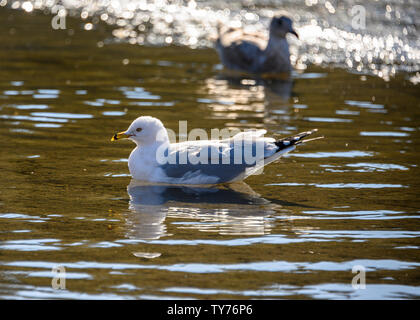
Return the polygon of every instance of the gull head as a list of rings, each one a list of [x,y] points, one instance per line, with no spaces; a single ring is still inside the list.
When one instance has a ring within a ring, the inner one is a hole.
[[[164,126],[160,120],[156,118],[148,116],[141,116],[133,121],[127,130],[122,132],[116,133],[111,139],[111,141],[114,141],[122,139],[130,139],[138,145],[145,145],[152,144],[158,142],[168,142],[168,137],[167,132]]]
[[[284,15],[280,15],[282,16],[276,16],[272,18],[270,25],[270,36],[273,36],[279,38],[285,38],[287,33],[290,33],[294,35],[298,38],[299,38],[297,33],[293,28],[293,21],[288,17]]]

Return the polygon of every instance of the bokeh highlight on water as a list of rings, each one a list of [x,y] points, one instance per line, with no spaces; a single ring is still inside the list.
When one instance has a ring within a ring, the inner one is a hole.
[[[291,60],[297,68],[304,69],[311,64],[324,66],[331,65],[343,67],[361,73],[370,73],[386,79],[398,72],[409,72],[413,82],[419,82],[420,44],[416,26],[420,23],[419,17],[420,5],[419,1],[383,1],[355,2],[351,0],[339,1],[311,0],[289,1],[264,0],[260,1],[239,0],[231,1],[227,5],[225,1],[165,0],[152,1],[142,0],[98,0],[94,1],[66,0],[2,0],[0,4],[27,11],[40,10],[63,16],[79,17],[83,22],[85,30],[92,30],[98,23],[103,22],[113,26],[113,40],[120,40],[139,45],[165,45],[176,44],[192,47],[212,47],[217,34],[217,24],[220,23],[234,27],[243,27],[246,31],[267,33],[267,27],[272,16],[281,9],[286,11],[292,16],[300,39],[290,39],[292,55]],[[363,15],[359,20],[359,14]]]

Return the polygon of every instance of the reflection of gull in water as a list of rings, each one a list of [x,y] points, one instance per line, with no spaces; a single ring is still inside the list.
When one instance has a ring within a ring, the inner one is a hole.
[[[142,239],[158,239],[163,236],[167,236],[166,227],[164,223],[167,213],[167,209],[156,204],[155,204],[159,198],[159,189],[149,188],[142,189],[132,188],[128,187],[128,192],[130,197],[129,210],[131,211],[126,217],[128,236],[129,238]],[[147,203],[142,203],[142,199],[149,199],[152,201],[144,201]]]
[[[292,109],[291,97],[297,94],[292,92],[294,84],[294,79],[273,79],[269,80],[252,77],[235,76],[220,72],[215,78],[208,78],[205,82],[205,89],[208,99],[199,99],[198,102],[202,103],[206,103],[208,108],[213,112],[211,118],[227,120],[232,119],[236,122],[227,123],[226,126],[247,128],[252,127],[270,128],[275,130],[276,133],[282,133],[290,132],[289,126],[291,125],[289,120]],[[264,125],[259,122],[263,121]],[[272,124],[276,126],[269,126]]]
[[[226,186],[217,186],[213,187],[168,185],[145,183],[132,179],[127,189],[130,199],[129,207],[130,211],[126,216],[128,233],[127,237],[135,239],[157,239],[168,235],[165,220],[167,216],[174,219],[182,219],[172,223],[179,228],[196,229],[200,231],[213,232],[224,234],[256,235],[269,233],[272,227],[270,217],[274,212],[275,205],[269,201],[262,198],[243,182]]]
[[[282,104],[287,103],[291,96],[294,83],[293,79],[291,77],[287,77],[283,79],[264,79],[256,77],[245,77],[241,75],[230,74],[223,71],[218,74],[217,79],[220,80],[225,80],[231,87],[249,90],[250,99],[255,99],[255,88],[259,87],[263,88],[263,94],[261,97],[267,102],[274,105],[280,103]],[[223,91],[219,92],[223,97]]]
[[[264,84],[266,101],[272,104],[279,103],[277,102],[283,103],[289,100],[291,96],[294,83],[292,79],[281,79],[265,80]]]

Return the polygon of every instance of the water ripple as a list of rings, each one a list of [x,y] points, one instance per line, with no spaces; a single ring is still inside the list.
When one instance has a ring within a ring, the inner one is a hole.
[[[326,261],[320,262],[299,262],[277,261],[267,261],[243,263],[223,264],[201,263],[187,263],[167,265],[145,264],[104,263],[83,261],[81,262],[58,263],[54,262],[25,261],[3,262],[1,264],[7,266],[51,269],[58,265],[62,265],[69,269],[106,269],[119,270],[142,269],[152,269],[176,272],[201,273],[219,273],[233,271],[281,272],[323,271],[350,271],[356,265],[362,265],[367,271],[390,270],[406,270],[420,268],[420,263],[394,260],[377,260],[361,259],[341,262]]]
[[[344,158],[365,157],[369,157],[373,156],[374,152],[370,152],[354,150],[354,151],[323,152],[305,153],[291,153],[284,157],[294,157],[313,158],[333,158],[331,157]]]
[[[395,184],[373,183],[332,183],[328,184],[312,183],[299,183],[288,182],[284,183],[278,183],[266,184],[266,186],[314,186],[320,188],[337,188],[339,189],[343,188],[362,189],[372,189],[393,188],[408,188],[408,186],[403,185],[399,184]]]

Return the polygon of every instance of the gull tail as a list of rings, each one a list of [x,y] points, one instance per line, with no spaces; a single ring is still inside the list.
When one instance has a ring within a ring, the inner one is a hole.
[[[296,135],[284,138],[277,141],[274,143],[280,148],[276,151],[278,152],[289,147],[303,143],[307,142],[324,138],[323,136],[305,140],[304,138],[318,131],[318,129],[314,129],[312,130],[303,132]]]

